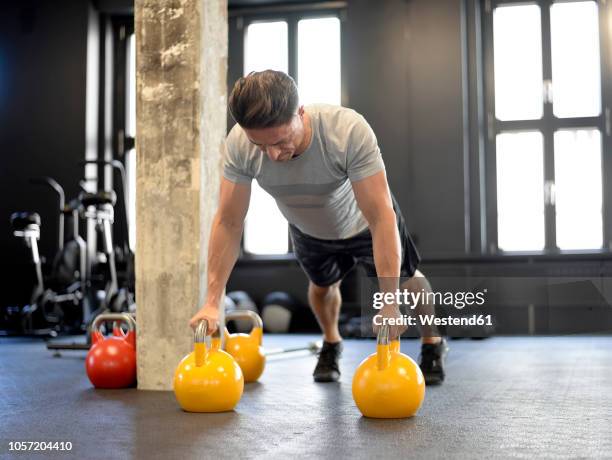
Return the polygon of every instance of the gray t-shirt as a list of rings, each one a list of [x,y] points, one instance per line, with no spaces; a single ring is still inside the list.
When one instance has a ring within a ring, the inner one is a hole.
[[[318,104],[304,107],[310,117],[312,129],[312,141],[307,150],[297,157],[285,162],[271,161],[264,152],[250,142],[240,125],[234,125],[227,138],[227,151],[224,168],[224,178],[236,183],[249,183],[254,177],[261,187],[273,197],[285,218],[305,234],[322,239],[345,239],[355,235],[367,228],[367,223],[357,204],[351,183],[365,178],[384,170],[384,165],[374,132],[363,117],[353,110],[338,106]]]

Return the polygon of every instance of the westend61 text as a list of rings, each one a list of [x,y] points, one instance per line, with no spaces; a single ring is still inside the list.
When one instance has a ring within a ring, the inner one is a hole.
[[[463,317],[454,317],[450,316],[442,317],[437,317],[434,315],[420,315],[416,316],[402,315],[399,317],[384,317],[379,314],[374,316],[373,323],[378,326],[386,325],[391,326],[417,326],[420,322],[420,325],[425,326],[492,326],[492,315],[474,315]]]

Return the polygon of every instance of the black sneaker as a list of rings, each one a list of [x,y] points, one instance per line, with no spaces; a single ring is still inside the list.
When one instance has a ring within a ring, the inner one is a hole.
[[[419,358],[419,365],[424,376],[427,385],[438,384],[442,383],[445,377],[444,366],[444,359],[449,349],[447,345],[446,341],[443,337],[440,343],[436,344],[422,344],[421,349],[421,354]]]
[[[333,343],[325,342],[325,340],[319,353],[318,362],[313,373],[314,381],[317,382],[335,382],[339,380],[340,376],[339,364],[338,362],[342,352],[343,347],[342,342]]]

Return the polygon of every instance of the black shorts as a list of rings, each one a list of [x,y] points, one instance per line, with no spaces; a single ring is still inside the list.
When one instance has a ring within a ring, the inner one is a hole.
[[[349,239],[330,240],[318,239],[303,233],[291,224],[289,227],[295,255],[300,265],[308,277],[315,285],[323,287],[329,286],[342,279],[358,264],[364,267],[368,277],[376,277],[377,273],[374,261],[372,237],[369,228]],[[392,196],[393,206],[396,216],[402,251],[402,257],[400,277],[404,278],[413,277],[421,258],[406,227],[405,222],[396,200]]]

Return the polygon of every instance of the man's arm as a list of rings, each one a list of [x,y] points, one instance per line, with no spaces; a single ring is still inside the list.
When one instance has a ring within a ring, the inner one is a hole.
[[[401,247],[395,212],[394,212],[385,172],[381,171],[362,180],[351,182],[357,203],[368,223],[373,242],[374,261],[379,282],[379,288],[381,292],[396,292],[399,287],[399,283],[401,260]],[[385,317],[396,317],[400,315],[397,305],[387,305],[379,312]],[[396,337],[407,328],[396,326],[390,326],[390,337]]]
[[[232,269],[239,255],[240,243],[244,222],[249,206],[251,188],[250,184],[232,182],[226,178],[222,178],[220,193],[219,206],[213,220],[208,248],[207,287],[206,299],[202,307],[190,321],[190,326],[195,328],[201,320],[206,319],[208,323],[208,328],[210,333],[214,332],[217,327],[219,304],[220,306],[223,292]]]
[[[351,182],[359,208],[368,222],[373,241],[374,258],[378,277],[398,280],[400,274],[401,254],[401,248],[396,218],[391,199],[386,178],[385,172],[381,171],[360,181]]]

